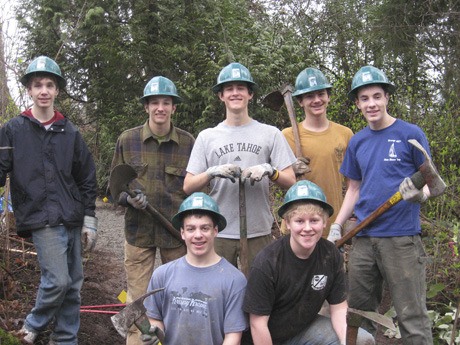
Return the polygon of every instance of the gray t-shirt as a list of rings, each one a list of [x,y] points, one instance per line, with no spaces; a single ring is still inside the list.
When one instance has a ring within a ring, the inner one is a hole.
[[[204,130],[198,135],[187,166],[187,172],[197,175],[205,171],[208,167],[226,164],[236,164],[242,169],[267,162],[279,170],[283,170],[293,164],[296,159],[285,138],[276,127],[264,124],[252,119],[248,124],[240,126],[228,126],[222,122],[215,127]],[[273,218],[270,207],[269,192],[269,177],[265,177],[260,181],[251,186],[249,182],[245,183],[247,226],[247,237],[252,238],[270,234],[273,222]],[[239,186],[237,182],[233,183],[229,179],[215,178],[210,182],[211,189],[209,194],[218,203],[220,211],[225,217],[227,221],[227,227],[219,233],[218,237],[234,239],[239,239],[240,235],[239,208]]]
[[[162,345],[175,345],[179,344],[198,345],[221,345],[226,333],[241,332],[248,327],[247,319],[242,309],[247,280],[244,275],[236,268],[223,258],[216,264],[208,267],[195,267],[191,265],[182,257],[159,267],[154,271],[147,291],[164,287],[165,289],[145,299],[144,304],[147,310],[146,315],[151,318],[162,320],[165,326],[165,340]]]

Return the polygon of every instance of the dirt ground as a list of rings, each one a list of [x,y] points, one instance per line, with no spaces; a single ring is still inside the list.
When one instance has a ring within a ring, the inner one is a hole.
[[[98,201],[97,206],[97,216],[99,220],[98,242],[94,251],[84,259],[85,278],[81,294],[82,298],[82,306],[90,306],[108,304],[119,304],[117,297],[122,290],[126,288],[125,272],[123,266],[123,245],[124,241],[123,228],[123,209]],[[12,254],[14,265],[10,269],[11,276],[15,279],[6,280],[10,286],[0,286],[0,328],[12,332],[19,330],[22,325],[23,319],[29,310],[33,307],[39,276],[39,271],[34,255]],[[81,312],[81,325],[79,333],[79,345],[86,345],[102,344],[107,345],[121,345],[125,343],[123,339],[114,328],[111,322],[109,314]],[[381,331],[377,338],[377,344],[402,344],[401,340],[391,339],[383,336]],[[35,344],[47,345],[52,324],[49,329],[41,334]],[[120,307],[108,307],[103,310],[120,311]],[[8,298],[3,298],[1,291],[8,292]],[[385,302],[386,307],[389,303],[388,297]],[[33,247],[29,248],[33,252]]]

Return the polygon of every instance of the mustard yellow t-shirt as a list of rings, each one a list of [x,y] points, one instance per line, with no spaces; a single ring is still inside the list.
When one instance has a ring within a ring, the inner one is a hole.
[[[328,224],[322,236],[327,237],[330,225],[333,223],[342,204],[345,188],[345,179],[339,172],[340,167],[343,160],[348,143],[354,133],[349,128],[331,121],[329,121],[329,127],[325,131],[319,132],[314,132],[307,130],[299,122],[298,126],[302,152],[302,156],[310,159],[310,164],[311,172],[304,175],[305,178],[320,186],[325,193],[328,203],[332,205],[334,209],[334,213],[329,219]],[[287,140],[292,150],[295,152],[294,135],[293,136],[292,126],[281,131]]]

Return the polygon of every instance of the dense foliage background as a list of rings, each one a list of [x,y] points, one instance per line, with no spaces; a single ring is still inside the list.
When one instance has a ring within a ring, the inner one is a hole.
[[[250,110],[253,118],[282,128],[290,125],[286,111],[276,113],[259,105],[262,97],[286,82],[293,84],[298,73],[306,67],[317,67],[327,74],[334,87],[329,113],[330,118],[357,131],[366,124],[359,112],[346,98],[354,74],[362,65],[371,64],[384,70],[398,88],[391,100],[390,114],[418,125],[427,133],[435,163],[449,186],[446,194],[424,205],[423,212],[427,249],[434,259],[429,276],[433,302],[442,317],[448,304],[457,306],[460,293],[458,248],[460,204],[459,196],[460,146],[459,100],[460,82],[460,0],[240,0],[19,0],[17,16],[21,30],[22,51],[14,62],[19,77],[33,57],[44,54],[56,59],[68,81],[68,86],[58,105],[59,109],[80,126],[95,156],[101,193],[105,191],[113,149],[118,135],[125,129],[142,124],[147,117],[139,102],[146,82],[155,75],[162,75],[174,80],[184,101],[179,107],[174,119],[176,125],[196,135],[203,129],[217,124],[224,117],[223,108],[211,89],[221,68],[230,62],[237,61],[247,66],[260,88]],[[2,122],[18,113],[14,106],[7,107],[2,102]]]

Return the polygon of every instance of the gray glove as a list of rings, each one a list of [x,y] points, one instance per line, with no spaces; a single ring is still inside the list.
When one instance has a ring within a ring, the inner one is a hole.
[[[409,177],[406,177],[401,183],[399,187],[399,191],[405,201],[416,203],[422,203],[426,201],[428,197],[427,196],[423,191],[423,189],[420,190],[416,188],[412,181]]]
[[[156,326],[151,326],[149,332],[149,334],[142,334],[140,338],[142,342],[142,345],[155,345],[160,344],[160,340],[164,340],[164,335],[165,337],[163,330]]]
[[[267,175],[269,176],[273,175],[274,171],[274,169],[269,163],[265,163],[263,164],[257,165],[244,169],[241,174],[242,180],[243,184],[247,178],[248,179],[249,179],[252,186],[257,181],[261,181],[262,178]]]
[[[296,176],[301,176],[305,174],[306,173],[311,172],[311,170],[309,166],[310,160],[309,158],[299,157],[298,157],[296,162],[292,165],[294,172]]]
[[[92,251],[96,243],[97,239],[97,234],[98,220],[96,217],[88,216],[84,216],[84,221],[83,226],[81,232],[81,239],[83,251],[88,252]]]
[[[148,202],[146,197],[145,194],[143,194],[141,190],[137,189],[136,190],[132,191],[136,193],[136,197],[132,198],[132,197],[128,195],[127,200],[128,204],[137,209],[145,209],[147,206]]]
[[[206,172],[211,179],[217,177],[223,178],[227,178],[231,180],[234,184],[236,178],[240,178],[239,177],[241,173],[241,169],[239,166],[232,164],[224,164],[222,165],[210,167],[206,170]]]
[[[330,228],[328,238],[327,236],[327,240],[333,243],[334,243],[342,237],[342,227],[341,225],[337,223],[333,223]]]

